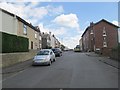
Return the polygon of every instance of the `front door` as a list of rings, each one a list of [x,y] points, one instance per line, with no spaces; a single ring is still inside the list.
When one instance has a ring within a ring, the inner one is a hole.
[[[33,49],[33,42],[31,40],[31,49]]]

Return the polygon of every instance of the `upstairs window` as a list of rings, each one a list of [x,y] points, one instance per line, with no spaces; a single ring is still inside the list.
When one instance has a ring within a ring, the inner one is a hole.
[[[41,40],[41,36],[39,36],[39,40]]]
[[[93,34],[93,30],[92,29],[90,34]]]
[[[104,26],[103,29],[103,36],[106,36],[106,31]]]
[[[103,36],[103,42],[106,42],[107,41],[105,36],[104,38]]]
[[[23,34],[27,35],[27,27],[24,23],[23,26]]]
[[[107,42],[103,42],[103,47],[107,47]]]
[[[37,33],[35,31],[35,39],[37,39]]]
[[[106,41],[106,38],[104,36],[103,40]]]

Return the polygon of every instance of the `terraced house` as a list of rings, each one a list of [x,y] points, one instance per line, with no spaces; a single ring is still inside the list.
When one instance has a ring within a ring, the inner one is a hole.
[[[5,32],[6,33],[15,35],[19,36],[26,37],[29,39],[29,49],[37,49],[41,48],[41,35],[40,30],[38,26],[35,27],[31,24],[25,21],[25,20],[18,16],[5,10],[1,9],[0,10],[0,15],[1,15],[0,19],[2,22],[2,28],[0,30],[1,32]]]
[[[96,51],[104,55],[109,55],[112,49],[112,48],[117,47],[118,43],[118,29],[119,27],[111,23],[106,20],[102,19],[103,20],[98,21],[100,22],[94,23],[93,22],[89,24],[91,25],[87,27],[85,31],[82,35],[82,47],[83,51]]]

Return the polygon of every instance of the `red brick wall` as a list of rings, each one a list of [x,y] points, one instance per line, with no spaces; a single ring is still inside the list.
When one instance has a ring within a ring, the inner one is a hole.
[[[95,44],[96,48],[98,48],[102,49],[102,53],[105,55],[109,55],[111,48],[116,47],[117,46],[117,42],[118,38],[117,28],[105,22],[100,22],[100,23],[94,26],[95,36]],[[105,27],[106,32],[107,36],[106,35],[107,46],[105,49],[103,46],[103,27]]]
[[[117,46],[118,42],[118,31],[117,27],[114,26],[109,23],[108,23],[104,21],[101,21],[93,25],[93,27],[91,26],[87,28],[87,30],[83,36],[83,45],[84,49],[82,50],[86,51],[90,51],[88,50],[92,51],[94,49],[94,45],[95,45],[95,49],[99,48],[104,55],[109,55],[111,51],[111,49]],[[103,37],[104,37],[103,34],[103,29],[105,26],[106,35],[107,35],[106,37],[107,47],[103,47],[103,40],[104,42]],[[91,29],[93,29],[93,33],[91,36],[90,32],[91,34]],[[94,40],[93,41],[91,40],[94,36]]]
[[[95,26],[94,25],[94,29],[95,39],[95,47],[98,48],[102,48],[103,46],[103,35],[102,37],[103,33],[103,26],[99,25]]]

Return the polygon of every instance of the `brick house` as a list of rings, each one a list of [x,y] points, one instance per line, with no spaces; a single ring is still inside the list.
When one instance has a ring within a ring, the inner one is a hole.
[[[18,36],[27,37],[29,40],[29,49],[36,49],[41,48],[41,44],[40,39],[41,36],[39,27],[35,27],[31,24],[25,21],[25,20],[18,16],[14,14],[0,8],[0,19],[2,23],[1,22],[2,28],[1,27],[0,32],[4,32],[10,34],[16,35]]]
[[[87,27],[85,31],[82,35],[82,44],[83,42],[82,46],[83,44],[82,48],[83,46],[83,51],[95,51],[100,53],[104,55],[109,55],[111,50],[118,45],[118,29],[119,27],[111,23],[104,19],[100,20],[99,22],[95,23],[91,22],[90,24],[91,25]]]

